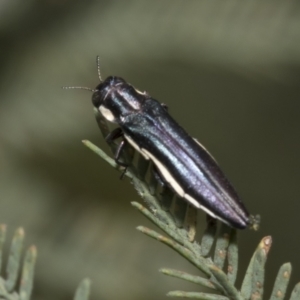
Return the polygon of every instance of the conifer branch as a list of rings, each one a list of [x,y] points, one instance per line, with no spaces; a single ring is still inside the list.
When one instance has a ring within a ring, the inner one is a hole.
[[[180,203],[181,199],[175,198],[173,192],[164,185],[159,192],[159,185],[151,171],[151,166],[139,155],[133,164],[134,150],[129,147],[122,158],[128,165],[125,174],[132,182],[139,195],[143,198],[149,209],[136,202],[130,202],[134,207],[169,236],[167,237],[151,229],[138,225],[138,230],[170,247],[194,265],[202,273],[197,276],[176,270],[166,269],[160,269],[163,274],[178,278],[204,286],[216,291],[221,294],[194,292],[175,291],[167,293],[168,297],[175,297],[214,300],[225,300],[230,299],[234,300],[263,299],[265,268],[266,259],[272,243],[271,236],[263,238],[257,248],[250,262],[240,291],[234,285],[238,273],[238,258],[237,231],[221,223],[219,230],[215,219],[208,218],[207,227],[202,237],[200,245],[194,241],[195,231],[195,213],[188,213],[189,206],[185,203]],[[290,264],[285,264],[280,268],[270,300],[275,300],[284,296],[289,279],[291,270]],[[83,141],[85,145],[116,169],[122,169],[107,155],[89,141]],[[109,133],[109,127],[104,118],[95,110],[97,123],[104,137]],[[297,284],[292,293],[290,300],[300,299],[300,284]],[[114,153],[118,143],[112,142],[109,146]],[[188,215],[193,215],[186,226],[186,219]],[[147,179],[147,170],[149,175]]]

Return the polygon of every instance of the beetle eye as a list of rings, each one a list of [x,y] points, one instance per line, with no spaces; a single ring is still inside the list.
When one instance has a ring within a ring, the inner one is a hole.
[[[92,102],[95,107],[98,108],[100,107],[102,101],[101,98],[101,94],[99,90],[97,90],[93,93],[92,98]]]

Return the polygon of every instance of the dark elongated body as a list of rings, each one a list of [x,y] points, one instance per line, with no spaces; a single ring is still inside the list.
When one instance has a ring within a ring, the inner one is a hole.
[[[175,192],[196,207],[202,209],[213,217],[217,218],[235,228],[244,229],[251,223],[249,214],[236,192],[217,164],[213,157],[172,118],[167,111],[166,107],[148,95],[137,90],[121,78],[117,77],[109,77],[96,87],[93,96],[93,104],[107,120],[118,124],[126,140],[147,159],[152,160],[164,181],[168,183]]]

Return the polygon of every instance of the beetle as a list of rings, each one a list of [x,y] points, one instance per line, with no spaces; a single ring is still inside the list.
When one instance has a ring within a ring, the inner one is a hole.
[[[153,162],[162,181],[171,187],[174,192],[195,207],[202,210],[214,218],[218,219],[230,226],[237,229],[243,229],[250,227],[257,229],[258,220],[254,216],[250,215],[237,193],[212,156],[197,140],[193,138],[171,117],[165,104],[160,103],[145,92],[140,91],[120,77],[110,76],[103,80],[101,79],[99,63],[99,57],[97,57],[98,73],[100,82],[93,91],[92,100],[93,105],[103,116],[109,122],[115,123],[119,126],[110,133],[106,140],[111,141],[122,136],[122,140],[115,154],[115,161],[119,164],[125,166],[125,164],[119,160],[122,150],[126,143],[131,144],[145,159]]]

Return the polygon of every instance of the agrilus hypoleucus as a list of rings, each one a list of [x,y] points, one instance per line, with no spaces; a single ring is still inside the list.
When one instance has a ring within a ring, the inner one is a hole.
[[[115,154],[116,163],[123,165],[119,160],[120,154],[125,144],[129,143],[147,160],[152,161],[163,181],[170,186],[175,193],[197,208],[201,209],[211,216],[237,229],[243,229],[247,227],[258,228],[258,219],[249,214],[245,206],[229,181],[221,170],[218,164],[210,154],[197,140],[193,138],[170,116],[165,105],[152,98],[148,93],[139,91],[121,77],[111,76],[102,81],[100,74],[99,60],[97,56],[98,72],[100,83],[93,91],[92,102],[94,106],[103,116],[108,121],[117,124],[118,128],[112,131],[107,139],[123,138]]]

